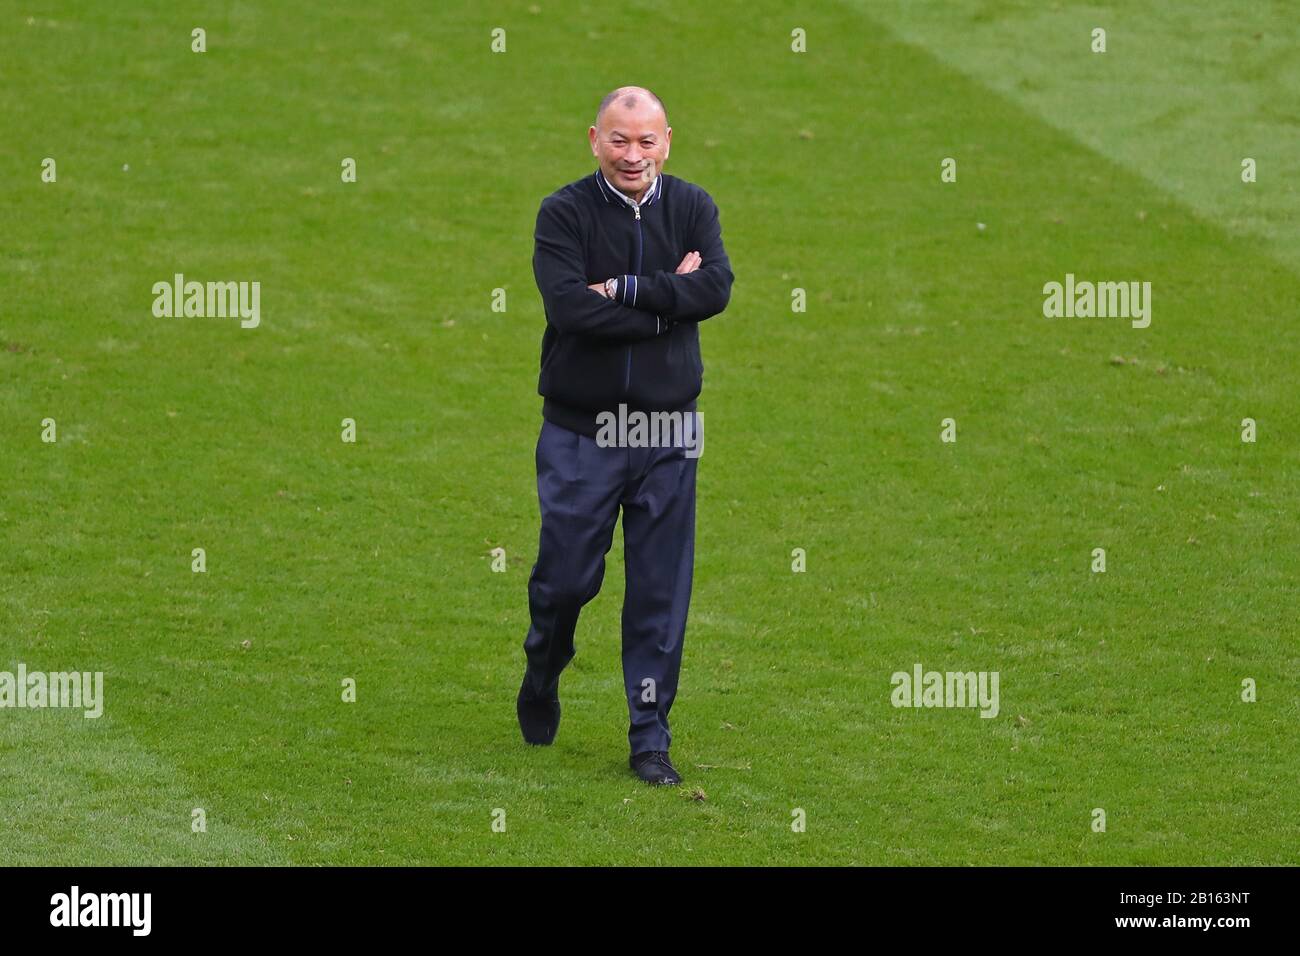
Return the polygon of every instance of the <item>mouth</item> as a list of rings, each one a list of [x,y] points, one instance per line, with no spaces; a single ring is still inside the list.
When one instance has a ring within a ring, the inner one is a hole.
[[[622,173],[626,176],[633,178],[644,174],[645,170],[643,169],[637,169],[633,170],[622,170]]]

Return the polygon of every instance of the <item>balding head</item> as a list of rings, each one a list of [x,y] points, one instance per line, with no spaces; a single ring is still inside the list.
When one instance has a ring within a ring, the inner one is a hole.
[[[667,124],[666,111],[659,97],[647,88],[624,85],[603,97],[597,112],[596,124],[589,128],[589,142],[606,178],[615,188],[639,201],[661,171],[669,152],[672,130]]]
[[[623,109],[634,110],[646,103],[652,104],[664,116],[664,125],[667,125],[666,111],[659,97],[652,91],[646,88],[635,86],[624,86],[609,92],[600,102],[596,116],[596,125],[598,129],[609,106],[617,101]]]

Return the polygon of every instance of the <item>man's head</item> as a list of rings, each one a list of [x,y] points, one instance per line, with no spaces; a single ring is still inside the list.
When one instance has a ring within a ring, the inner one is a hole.
[[[661,101],[652,91],[641,87],[627,86],[614,90],[602,99],[596,118],[596,124],[589,129],[589,139],[594,156],[598,158],[601,170],[612,185],[638,201],[660,173],[669,153],[672,130],[667,124],[666,112]]]

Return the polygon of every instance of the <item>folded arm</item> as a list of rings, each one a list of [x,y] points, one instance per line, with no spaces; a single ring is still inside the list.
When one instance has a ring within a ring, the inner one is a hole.
[[[648,275],[626,275],[619,277],[617,300],[626,306],[658,315],[670,321],[702,321],[722,312],[727,307],[734,278],[722,240],[718,208],[711,198],[704,194],[695,217],[688,247],[700,251],[699,267],[685,273],[660,270]]]
[[[537,217],[533,263],[535,278],[543,300],[547,321],[560,332],[617,340],[635,340],[653,337],[666,329],[669,325],[652,311],[628,307],[589,288],[585,273],[583,248],[577,225],[570,214],[550,201],[543,201]]]

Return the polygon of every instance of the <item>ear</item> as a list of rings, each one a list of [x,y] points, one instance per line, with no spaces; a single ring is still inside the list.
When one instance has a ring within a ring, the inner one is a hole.
[[[598,151],[596,146],[598,133],[597,134],[597,129],[594,125],[589,128],[589,142],[593,156],[599,156]]]
[[[672,135],[672,127],[666,127],[665,136],[666,136],[665,149],[665,154],[664,159],[666,160],[670,152]]]

